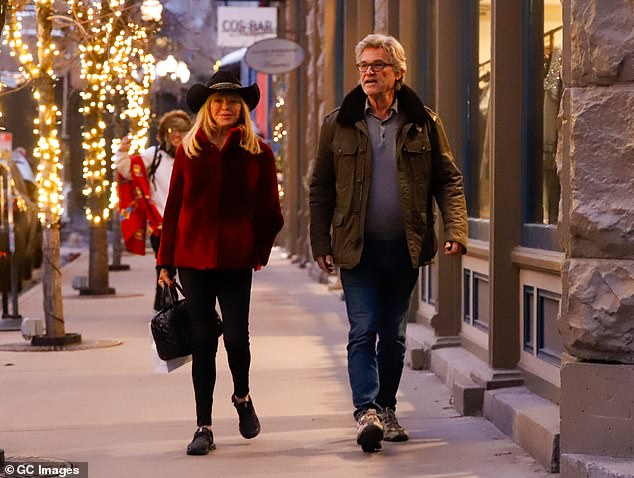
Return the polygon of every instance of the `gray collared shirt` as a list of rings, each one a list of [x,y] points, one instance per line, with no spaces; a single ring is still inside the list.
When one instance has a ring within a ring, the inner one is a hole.
[[[372,172],[365,226],[365,233],[367,237],[387,240],[405,237],[398,181],[396,159],[396,142],[398,133],[405,121],[404,117],[398,113],[398,102],[396,98],[390,109],[390,114],[387,118],[382,120],[373,115],[370,111],[370,102],[366,98],[365,115],[372,151]]]

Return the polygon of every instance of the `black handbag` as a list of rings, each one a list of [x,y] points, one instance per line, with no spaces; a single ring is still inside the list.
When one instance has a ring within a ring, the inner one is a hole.
[[[150,327],[159,357],[163,360],[169,360],[191,354],[191,329],[189,316],[183,290],[179,284],[174,281],[174,286],[163,288],[163,300],[166,306],[154,315],[151,321]],[[222,334],[222,322],[216,310],[214,316],[217,337]],[[183,296],[182,300],[178,298],[178,290]]]

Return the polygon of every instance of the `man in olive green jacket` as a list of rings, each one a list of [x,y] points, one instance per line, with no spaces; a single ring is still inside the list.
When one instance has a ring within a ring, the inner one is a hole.
[[[393,36],[369,35],[356,46],[357,69],[360,73],[360,84],[345,97],[341,106],[328,115],[323,122],[310,188],[310,238],[314,258],[323,272],[332,272],[335,264],[340,267],[350,327],[348,347],[348,368],[357,422],[357,442],[365,452],[380,449],[380,440],[405,441],[409,436],[395,417],[396,395],[403,367],[406,317],[410,296],[418,276],[418,267],[430,262],[436,252],[433,205],[434,198],[443,217],[445,238],[444,253],[459,255],[467,250],[467,218],[462,178],[456,164],[439,117],[425,106],[413,90],[402,83],[407,64],[403,48]]]

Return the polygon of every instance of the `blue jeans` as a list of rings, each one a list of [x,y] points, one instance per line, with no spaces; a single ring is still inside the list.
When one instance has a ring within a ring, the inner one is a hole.
[[[368,408],[380,410],[386,407],[396,408],[396,396],[402,373],[405,351],[406,316],[412,291],[418,276],[418,269],[412,267],[405,239],[395,240],[380,240],[366,239],[360,263],[351,270],[340,270],[350,328],[348,342],[348,370],[356,419]]]

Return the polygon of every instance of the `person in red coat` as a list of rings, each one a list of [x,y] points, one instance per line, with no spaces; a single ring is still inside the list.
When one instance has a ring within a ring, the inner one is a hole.
[[[244,88],[232,73],[220,71],[213,75],[207,84],[195,84],[187,92],[187,103],[196,116],[193,127],[185,136],[176,154],[163,220],[162,236],[156,263],[161,267],[158,284],[171,287],[176,269],[186,296],[192,334],[192,374],[196,405],[197,428],[186,452],[191,455],[206,454],[214,448],[211,417],[216,371],[215,359],[219,340],[214,332],[214,311],[217,298],[223,320],[223,335],[235,391],[231,399],[238,412],[240,433],[245,438],[253,438],[260,433],[260,425],[250,395],[249,384],[250,350],[248,325],[252,272],[266,265],[276,236],[283,225],[274,156],[269,146],[256,136],[249,112],[258,104],[260,95],[257,83]]]

